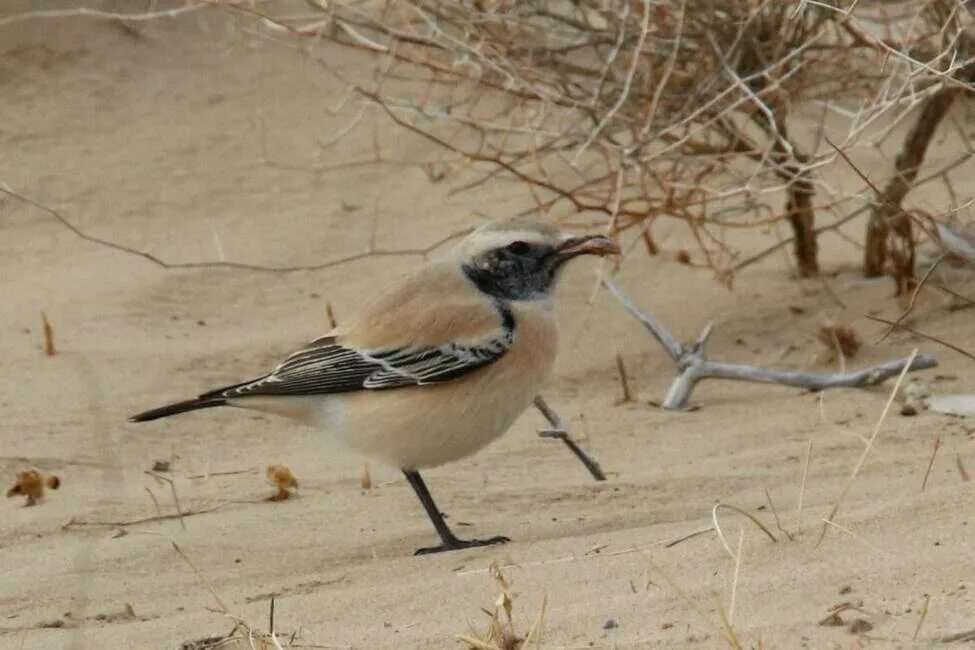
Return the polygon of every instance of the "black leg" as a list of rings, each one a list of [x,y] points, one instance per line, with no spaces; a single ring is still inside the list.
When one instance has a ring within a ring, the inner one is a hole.
[[[420,555],[467,548],[491,545],[510,541],[507,537],[499,536],[484,540],[462,540],[457,538],[447,525],[419,473],[414,470],[403,470],[405,476],[412,487],[433,524],[442,541],[440,546],[417,549],[415,554]]]

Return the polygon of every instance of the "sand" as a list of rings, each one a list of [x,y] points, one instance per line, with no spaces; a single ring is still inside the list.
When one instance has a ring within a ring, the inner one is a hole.
[[[273,418],[218,409],[139,426],[125,421],[131,413],[259,374],[295,347],[327,330],[326,303],[341,323],[365,298],[422,261],[409,253],[373,257],[312,271],[273,273],[223,268],[162,268],[145,258],[80,239],[47,211],[8,196],[0,199],[0,474],[5,483],[30,466],[61,477],[62,487],[33,508],[14,498],[0,503],[0,648],[165,648],[230,630],[232,622],[220,608],[265,630],[273,596],[276,631],[284,644],[361,648],[458,648],[457,635],[485,627],[499,590],[486,569],[499,562],[514,594],[514,627],[525,634],[546,600],[543,648],[725,647],[719,612],[729,610],[735,573],[733,629],[744,646],[773,648],[924,647],[975,626],[975,483],[962,481],[955,459],[975,473],[975,421],[925,413],[912,419],[891,413],[822,544],[816,541],[883,408],[891,386],[812,395],[793,388],[705,382],[693,396],[700,410],[680,414],[656,409],[673,375],[672,364],[641,326],[603,290],[590,305],[596,262],[579,263],[565,278],[558,295],[564,350],[546,397],[611,475],[597,484],[560,443],[535,436],[542,417],[528,411],[504,438],[474,457],[427,473],[427,481],[458,532],[468,536],[509,535],[510,545],[424,557],[411,553],[436,539],[408,485],[394,469],[371,465],[371,490],[360,485],[365,462],[315,431]],[[438,182],[416,165],[350,165],[372,156],[374,132],[389,158],[437,161],[439,152],[371,116],[328,150],[319,148],[356,116],[340,84],[309,58],[281,44],[228,29],[224,16],[207,14],[127,27],[92,19],[19,22],[0,27],[0,182],[67,217],[84,232],[176,264],[219,259],[269,266],[317,265],[367,250],[421,250],[442,236],[528,206],[526,194],[506,182],[452,194],[477,171],[455,166]],[[675,251],[692,244],[680,222],[659,221],[654,231],[666,254],[629,256],[617,278],[620,285],[683,339],[692,339],[708,320],[716,323],[710,349],[717,359],[793,367],[812,365],[821,349],[815,330],[830,316],[852,324],[867,343],[850,365],[857,367],[907,355],[915,347],[939,357],[940,368],[923,374],[942,392],[972,392],[975,363],[934,344],[901,333],[875,345],[881,328],[862,314],[898,315],[890,281],[863,281],[855,271],[860,251],[841,238],[823,237],[827,283],[794,280],[783,254],[747,269],[728,290],[705,271],[675,263]],[[972,311],[948,311],[935,297],[918,308],[917,327],[975,350]],[[712,507],[720,501],[747,510],[769,527],[777,542],[731,510],[718,511],[722,530],[741,562],[733,560],[712,531],[667,548],[667,542],[711,526]],[[272,462],[289,466],[300,483],[296,498],[271,503],[263,469]],[[169,461],[184,518],[129,523],[176,511],[169,485],[146,474],[157,461]],[[368,62],[324,45],[318,54],[342,61],[349,76],[367,73]],[[617,352],[626,362],[635,400],[618,406]],[[775,241],[774,233],[751,232],[738,239],[746,252]],[[41,310],[52,323],[57,355],[44,355]],[[910,199],[945,207],[944,192],[931,185]],[[846,601],[859,609],[841,612],[842,625],[819,625],[832,608]],[[840,168],[824,171],[855,192],[859,180]],[[861,160],[881,178],[890,163],[879,154]],[[949,160],[954,142],[943,137],[931,160]],[[941,446],[923,492],[921,486],[936,437]],[[804,463],[811,446],[800,521],[797,509]],[[967,197],[975,188],[970,177],[955,187]],[[846,231],[859,237],[862,220]]]

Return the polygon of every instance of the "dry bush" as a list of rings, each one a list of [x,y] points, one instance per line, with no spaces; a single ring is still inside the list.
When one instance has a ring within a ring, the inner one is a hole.
[[[914,240],[887,210],[907,192],[849,196],[817,178],[817,169],[836,160],[836,151],[821,142],[827,116],[845,121],[837,139],[842,149],[877,145],[909,111],[951,89],[952,96],[963,93],[969,55],[965,46],[973,18],[961,0],[939,0],[910,4],[859,2],[852,13],[825,2],[774,2],[767,0],[586,0],[547,2],[412,0],[400,2],[305,2],[313,10],[291,15],[273,3],[260,13],[268,30],[314,41],[323,38],[376,55],[375,82],[368,87],[352,84],[365,102],[350,129],[370,106],[377,106],[399,125],[439,145],[448,161],[476,162],[485,175],[465,187],[503,179],[517,182],[532,194],[535,209],[562,221],[581,214],[606,226],[613,235],[633,230],[631,249],[642,241],[650,254],[659,251],[650,227],[659,217],[681,219],[696,239],[702,263],[726,280],[745,263],[730,240],[732,231],[791,224],[798,275],[818,274],[816,212],[851,210],[865,198],[885,214],[871,219],[870,242],[883,241],[883,271],[892,259],[894,275],[913,274]],[[818,110],[822,122],[814,142],[801,142],[793,134],[796,111]],[[911,188],[919,160],[905,158],[892,181]],[[341,79],[341,67],[319,57]]]
[[[844,358],[850,358],[855,357],[862,345],[862,341],[857,333],[851,326],[828,322],[819,328],[816,335],[817,340],[824,345],[829,352],[833,353],[833,357],[840,355]]]
[[[38,471],[32,469],[19,472],[15,482],[6,492],[6,498],[12,498],[20,495],[25,497],[25,506],[34,506],[44,497],[45,488],[53,490],[59,489],[61,482],[57,476],[53,475],[45,476]]]
[[[830,231],[864,248],[864,273],[894,276],[900,294],[915,286],[918,239],[938,239],[939,228],[973,203],[957,194],[949,176],[975,157],[971,139],[949,110],[975,88],[975,18],[966,0],[587,0],[335,0],[208,0],[159,11],[113,13],[89,8],[4,16],[3,24],[41,16],[93,16],[123,24],[199,11],[239,17],[242,31],[286,42],[305,51],[350,90],[332,111],[350,107],[352,95],[362,100],[348,125],[319,142],[324,150],[358,127],[368,115],[381,114],[440,148],[441,158],[431,161],[386,159],[374,135],[375,155],[354,165],[394,163],[420,165],[434,182],[443,179],[452,165],[470,166],[484,174],[453,192],[487,183],[514,182],[535,200],[529,209],[559,221],[594,222],[615,236],[631,231],[626,253],[642,245],[650,255],[661,251],[651,229],[657,218],[679,219],[697,242],[698,252],[673,251],[678,261],[712,269],[721,280],[791,243],[799,276],[818,274],[819,235]],[[833,185],[819,171],[833,164],[852,165],[846,151],[884,147],[902,124],[909,127],[887,178],[876,183],[854,167],[865,183],[854,194]],[[923,175],[919,173],[931,141],[948,119],[964,150],[957,158]],[[370,84],[348,79],[348,60],[315,47],[324,40],[374,56]],[[903,208],[901,204],[910,190],[933,181],[943,181],[950,203],[936,211]],[[741,245],[751,229],[777,232],[782,222],[791,225],[792,235],[744,259]],[[80,232],[55,211],[41,206],[84,239],[136,254],[166,268],[181,266]],[[872,212],[863,242],[838,229],[866,212]],[[316,267],[273,268],[220,262],[229,267],[282,271]],[[327,263],[328,267],[375,253],[371,251]],[[837,217],[829,224],[816,223],[825,212]]]
[[[292,490],[298,490],[298,482],[291,470],[287,466],[278,464],[272,464],[267,466],[266,471],[267,480],[275,487],[275,493],[267,498],[268,501],[281,501],[289,499],[292,495]]]
[[[914,184],[933,138],[958,98],[971,94],[975,88],[975,28],[970,11],[959,2],[925,2],[914,17],[916,27],[896,40],[881,45],[881,49],[891,48],[930,60],[937,65],[950,62],[945,76],[936,83],[928,78],[929,91],[905,137],[895,161],[894,173],[882,190],[877,191],[878,196],[867,227],[864,263],[864,271],[867,276],[890,275],[896,280],[898,295],[905,294],[916,286],[916,231],[912,223],[919,216],[903,208],[902,202]],[[967,152],[971,153],[973,148],[964,131],[960,129]]]
[[[478,632],[471,623],[471,633],[458,635],[457,639],[473,650],[522,650],[531,647],[540,648],[544,624],[545,602],[543,601],[541,608],[533,624],[523,637],[516,630],[513,619],[514,597],[511,591],[509,582],[496,562],[492,561],[489,572],[499,591],[493,610],[482,608],[481,612],[487,616],[489,623],[485,632]]]

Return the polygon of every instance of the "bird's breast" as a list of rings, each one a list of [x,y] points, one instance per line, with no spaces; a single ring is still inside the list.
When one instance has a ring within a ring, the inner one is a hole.
[[[525,373],[525,383],[544,383],[551,373],[557,355],[558,331],[555,313],[550,300],[543,301],[517,302],[508,304],[515,321],[515,340],[509,352],[497,362],[514,373]]]

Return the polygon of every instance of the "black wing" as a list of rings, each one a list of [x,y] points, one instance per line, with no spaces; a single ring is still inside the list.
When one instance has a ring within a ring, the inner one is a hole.
[[[496,361],[510,349],[515,337],[514,327],[504,327],[494,336],[474,344],[449,343],[436,346],[422,346],[412,345],[398,348],[354,349],[341,345],[335,337],[326,337],[291,355],[272,372],[261,378],[201,395],[201,399],[241,397],[263,395],[307,395],[336,393],[367,389],[382,389],[439,383],[457,378]]]
[[[501,327],[492,334],[476,342],[358,349],[343,346],[336,336],[327,336],[313,341],[308,347],[291,355],[272,372],[260,378],[205,393],[197,398],[163,406],[130,417],[130,421],[143,422],[200,409],[224,405],[232,398],[266,395],[311,395],[382,389],[440,383],[460,377],[496,361],[510,349],[515,340],[516,324],[510,310],[499,305],[499,313],[502,318]]]

